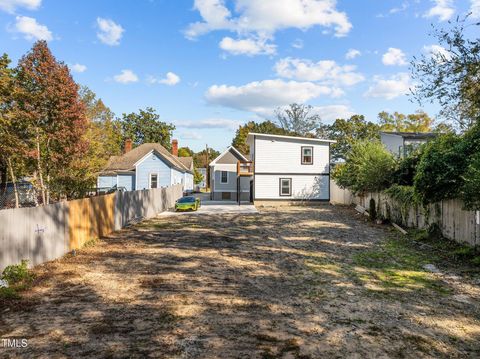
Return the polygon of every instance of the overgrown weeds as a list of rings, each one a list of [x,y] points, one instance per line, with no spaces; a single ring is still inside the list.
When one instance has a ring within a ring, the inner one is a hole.
[[[17,299],[21,296],[18,293],[30,287],[31,283],[33,282],[34,276],[28,268],[28,260],[22,260],[20,264],[7,266],[2,273],[1,279],[7,283],[9,287],[0,287],[0,300],[8,300]]]

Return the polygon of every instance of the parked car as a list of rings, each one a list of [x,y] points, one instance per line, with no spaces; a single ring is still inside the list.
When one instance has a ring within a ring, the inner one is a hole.
[[[178,211],[185,211],[190,210],[194,211],[198,210],[201,206],[201,202],[199,198],[196,198],[192,196],[184,196],[176,201],[175,206],[175,210]]]
[[[19,205],[23,207],[26,206],[32,206],[36,205],[37,198],[36,197],[36,191],[34,187],[31,182],[25,181],[20,181],[16,183],[19,200]],[[7,182],[5,188],[0,184],[0,208],[15,208],[15,191],[13,182]]]

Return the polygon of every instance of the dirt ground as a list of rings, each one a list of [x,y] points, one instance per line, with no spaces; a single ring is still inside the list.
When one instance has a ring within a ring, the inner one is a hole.
[[[317,208],[297,207],[260,210],[259,214],[238,215],[161,217],[118,232],[75,254],[36,268],[36,280],[32,288],[22,294],[22,300],[0,310],[0,338],[28,338],[28,347],[23,349],[0,349],[0,357],[59,357],[267,358],[480,358],[480,284],[478,271],[445,261],[438,253],[429,253],[428,247],[412,244],[389,227],[369,224],[352,209],[324,205]],[[435,264],[442,273],[431,273],[423,269],[424,264]]]

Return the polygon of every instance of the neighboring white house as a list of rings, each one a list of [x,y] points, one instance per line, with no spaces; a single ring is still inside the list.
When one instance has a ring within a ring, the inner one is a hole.
[[[177,157],[178,151],[178,141],[172,140],[172,154],[161,145],[157,143],[146,143],[138,146],[132,149],[132,143],[128,139],[125,144],[125,153],[120,156],[114,156],[110,158],[106,166],[99,175],[97,179],[97,187],[102,191],[121,189],[129,191],[164,187],[182,183],[184,191],[189,191],[193,190],[193,159],[190,157]]]
[[[232,200],[237,201],[240,196],[240,201],[250,201],[250,192],[252,176],[238,176],[237,170],[238,163],[248,162],[248,159],[236,149],[232,146],[230,146],[222,153],[210,163],[210,178],[211,200]]]
[[[383,131],[385,132],[380,132],[380,137],[381,141],[390,152],[396,156],[403,157],[407,155],[414,149],[436,137],[438,135],[435,133],[428,133],[406,132],[387,132]]]
[[[253,163],[254,170],[253,181],[253,198],[254,202],[273,201],[329,201],[330,197],[330,144],[336,141],[320,139],[255,133],[250,133],[247,138],[247,143],[250,147],[250,159]]]

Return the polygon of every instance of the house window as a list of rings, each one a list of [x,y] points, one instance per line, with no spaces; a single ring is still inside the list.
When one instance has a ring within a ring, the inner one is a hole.
[[[221,171],[221,183],[228,183],[228,172],[226,171]]]
[[[313,147],[311,146],[302,146],[301,149],[301,164],[304,165],[312,165],[313,163]]]
[[[291,178],[280,178],[280,196],[291,196]]]
[[[152,174],[154,173],[150,174],[150,188],[158,188],[158,174]]]

